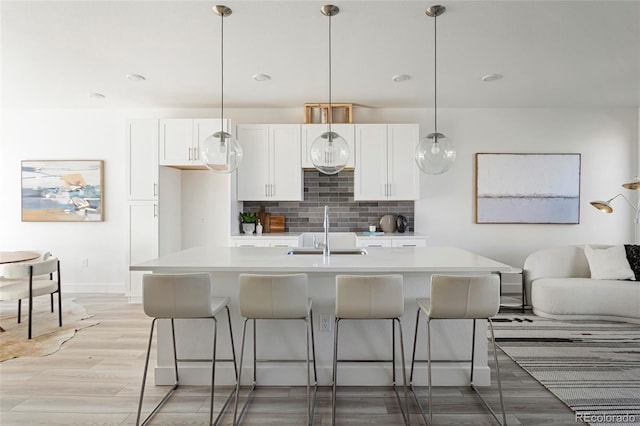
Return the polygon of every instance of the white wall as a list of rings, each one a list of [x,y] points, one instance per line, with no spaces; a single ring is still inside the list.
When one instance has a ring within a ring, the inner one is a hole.
[[[564,244],[630,242],[633,234],[632,213],[620,199],[614,201],[615,214],[603,215],[588,204],[589,200],[609,198],[620,192],[630,195],[619,185],[637,174],[640,115],[636,108],[609,110],[583,109],[439,109],[439,130],[451,138],[458,152],[457,162],[449,172],[438,176],[422,176],[422,199],[416,203],[416,231],[431,235],[431,245],[455,245],[519,266],[528,253],[540,247]],[[126,225],[124,127],[125,120],[131,118],[218,117],[216,110],[127,110],[95,109],[59,110],[3,110],[0,134],[0,199],[4,201],[0,213],[0,250],[31,249],[49,249],[63,260],[63,281],[67,291],[122,291],[125,271],[124,261]],[[474,189],[474,155],[478,152],[575,152],[582,154],[581,220],[579,225],[479,225],[473,223]],[[31,159],[101,159],[105,161],[105,223],[24,223],[20,221],[20,161]],[[424,109],[376,109],[356,108],[354,116],[358,122],[420,122],[423,135],[432,130],[432,111]],[[302,121],[302,107],[276,110],[262,109],[228,110],[228,117],[239,123],[296,123]],[[214,225],[215,219],[186,230],[182,240],[194,241]],[[189,172],[183,175],[183,186],[197,181],[199,175]],[[209,198],[204,209],[214,215],[220,206]],[[183,191],[183,196],[196,202],[197,196]],[[81,267],[81,260],[90,259],[88,268]]]

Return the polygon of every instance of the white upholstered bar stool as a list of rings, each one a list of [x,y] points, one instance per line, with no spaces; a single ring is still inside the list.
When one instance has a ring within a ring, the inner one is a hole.
[[[497,354],[497,350],[491,318],[498,313],[500,302],[500,279],[498,275],[478,275],[474,276],[452,275],[443,275],[433,274],[431,278],[430,298],[417,298],[418,307],[416,321],[410,377],[412,383],[415,359],[419,320],[421,311],[426,316],[427,326],[428,399],[429,415],[428,421],[411,383],[411,390],[413,395],[424,419],[427,424],[432,423],[433,412],[432,408],[431,345],[431,321],[435,319],[473,319],[470,367],[470,387],[478,396],[499,424],[506,425],[506,420]],[[496,368],[496,374],[502,412],[502,423],[495,412],[481,396],[473,381],[474,375],[474,359],[476,322],[479,318],[488,320],[489,327],[494,348],[494,357]]]
[[[335,425],[336,409],[337,362],[360,362],[372,360],[338,360],[339,324],[341,320],[392,320],[392,385],[402,413],[405,423],[409,424],[408,396],[402,328],[400,319],[404,312],[403,279],[402,275],[395,274],[391,275],[336,275],[335,323],[332,386],[332,424]],[[405,405],[404,410],[396,385],[396,341],[395,328],[396,322],[398,327],[403,379]]]
[[[200,362],[205,360],[180,359],[177,355],[174,319],[211,319],[213,323],[213,340],[211,364],[212,371],[211,384],[209,424],[214,424],[213,417],[215,374],[217,361],[233,362],[236,380],[237,374],[235,351],[229,310],[228,305],[230,301],[230,297],[211,297],[211,278],[208,273],[166,274],[147,274],[143,276],[143,287],[142,302],[144,311],[146,315],[153,318],[151,325],[137,415],[136,425],[140,425],[140,420],[149,361],[155,325],[158,319],[169,319],[171,324],[171,332],[174,363],[175,383],[168,392],[141,424],[146,425],[165,403],[179,386],[178,362]],[[217,316],[223,309],[226,310],[229,329],[232,359],[216,359],[217,334]],[[228,396],[215,421],[216,425],[233,397],[234,390]]]
[[[308,278],[306,274],[261,275],[254,274],[239,274],[239,294],[238,298],[240,314],[244,318],[239,368],[234,413],[234,425],[240,423],[251,398],[252,393],[256,389],[257,379],[256,320],[300,320],[305,322],[306,336],[307,402],[308,425],[313,423],[315,400],[317,393],[317,375],[315,359],[315,345],[313,332],[312,309],[312,303],[308,296]],[[253,323],[253,379],[252,386],[239,414],[238,407],[247,323],[250,319]],[[309,349],[311,343],[314,384],[314,394],[312,399],[310,392],[310,358]]]

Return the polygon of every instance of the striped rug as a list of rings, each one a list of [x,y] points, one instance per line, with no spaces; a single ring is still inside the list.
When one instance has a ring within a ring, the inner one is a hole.
[[[544,319],[531,314],[502,314],[494,320],[497,342],[501,349],[519,365],[576,413],[576,420],[595,425],[613,425],[640,424],[640,325],[635,324],[600,321],[564,321]]]

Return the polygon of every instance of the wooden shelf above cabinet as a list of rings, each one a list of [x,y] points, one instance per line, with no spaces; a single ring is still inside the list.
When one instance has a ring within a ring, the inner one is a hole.
[[[304,103],[304,124],[315,123],[328,123],[329,119],[329,103]],[[332,123],[353,123],[353,104],[347,103],[331,103]]]

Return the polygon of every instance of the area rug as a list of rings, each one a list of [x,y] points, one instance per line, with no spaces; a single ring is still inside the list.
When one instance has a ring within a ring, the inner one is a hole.
[[[569,321],[549,320],[530,314],[501,315],[494,322],[497,343],[502,350],[535,379],[555,395],[576,413],[576,420],[595,425],[640,424],[640,325],[602,321]]]
[[[32,328],[32,340],[27,339],[28,320],[27,316],[28,302],[23,301],[22,308],[22,320],[20,324],[17,323],[17,301],[4,301],[0,303],[0,324],[5,331],[0,333],[0,362],[17,357],[35,357],[49,355],[59,350],[62,344],[72,338],[78,330],[98,324],[98,322],[89,320],[92,316],[87,313],[83,306],[77,303],[74,298],[68,298],[62,297],[63,310],[62,327],[58,327],[57,299],[55,299],[55,313],[50,313],[50,297],[40,297],[35,300],[34,304]]]

